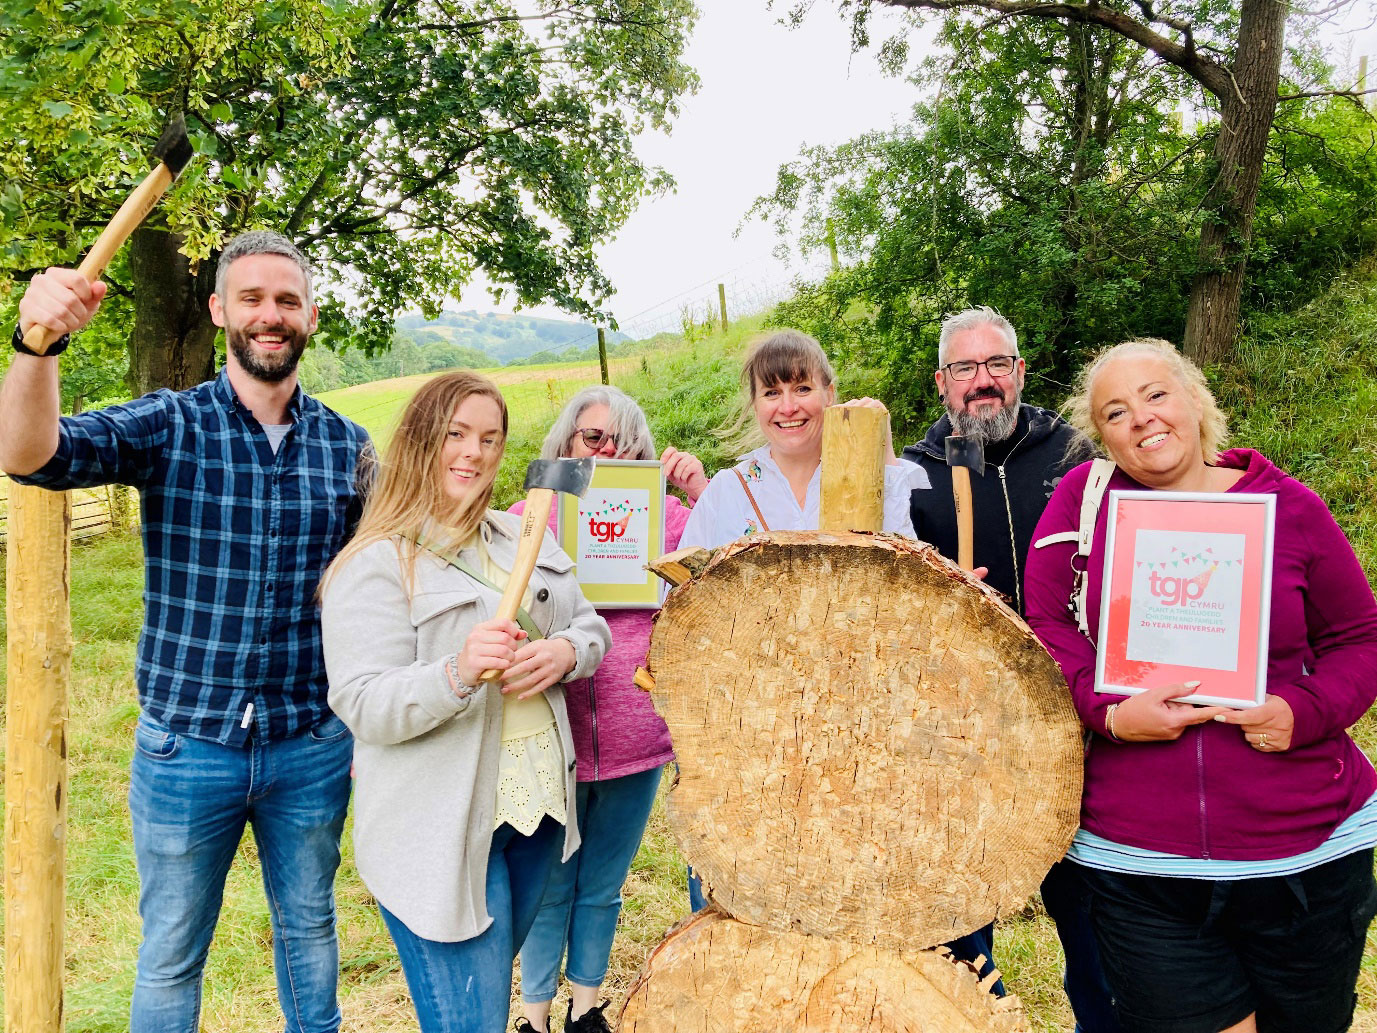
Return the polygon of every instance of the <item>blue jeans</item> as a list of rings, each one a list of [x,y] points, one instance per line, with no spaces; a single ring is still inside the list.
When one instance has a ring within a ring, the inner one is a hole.
[[[488,858],[485,892],[487,910],[492,920],[488,928],[473,938],[455,942],[434,941],[420,937],[380,904],[380,910],[395,943],[423,1033],[504,1033],[509,1013],[513,961],[534,920],[552,870],[559,863],[564,837],[564,826],[547,816],[529,838],[504,823],[494,834]]]
[[[605,977],[622,902],[620,892],[640,844],[661,779],[662,766],[650,770],[604,781],[580,782],[577,787],[577,818],[582,837],[581,849],[552,873],[539,911],[521,949],[522,999],[531,1003],[551,1001],[555,997],[561,958],[567,949],[566,976],[570,982],[589,989],[600,986]]]
[[[333,884],[340,857],[339,840],[348,804],[353,740],[344,724],[333,714],[316,727],[288,739],[231,747],[179,734],[143,715],[137,723],[129,795],[135,853],[141,884],[139,908],[143,924],[130,1022],[132,1033],[197,1033],[201,996],[202,973],[219,914],[226,875],[247,823],[253,827],[270,911],[278,992],[288,1033],[335,1033],[342,1022],[336,994],[338,961]]]

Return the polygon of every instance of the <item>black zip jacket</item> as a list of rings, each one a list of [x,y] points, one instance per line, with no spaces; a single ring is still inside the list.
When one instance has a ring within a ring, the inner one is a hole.
[[[1081,435],[1056,413],[1022,403],[1014,431],[1007,440],[986,446],[984,475],[971,471],[974,529],[974,565],[989,567],[987,583],[1009,597],[1018,613],[1024,615],[1023,570],[1034,529],[1058,481],[1071,465],[1065,458],[1068,446]],[[933,544],[942,554],[955,560],[959,546],[950,472],[945,460],[945,440],[952,432],[949,416],[945,415],[930,428],[923,442],[903,448],[903,458],[921,465],[928,474],[932,488],[912,492],[911,513],[917,538]]]

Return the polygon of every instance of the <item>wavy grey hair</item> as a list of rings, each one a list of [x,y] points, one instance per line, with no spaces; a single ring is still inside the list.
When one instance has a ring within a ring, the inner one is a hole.
[[[313,300],[312,268],[304,254],[285,236],[270,230],[254,230],[239,234],[228,243],[221,253],[217,267],[215,289],[223,303],[226,293],[229,266],[240,258],[261,254],[281,255],[293,261],[302,271],[306,285],[306,304],[311,305]]]
[[[1001,334],[1007,343],[1009,354],[1017,356],[1019,352],[1016,331],[1010,322],[996,310],[988,306],[980,306],[965,309],[949,316],[942,323],[939,339],[937,364],[939,369],[945,366],[950,340],[955,334],[986,325],[991,326]]]
[[[541,452],[542,460],[571,456],[571,440],[580,415],[590,406],[600,404],[607,406],[609,410],[608,426],[604,428],[616,437],[618,445],[617,459],[640,460],[652,460],[658,457],[644,412],[632,398],[616,387],[597,385],[580,390],[563,408],[544,440]]]

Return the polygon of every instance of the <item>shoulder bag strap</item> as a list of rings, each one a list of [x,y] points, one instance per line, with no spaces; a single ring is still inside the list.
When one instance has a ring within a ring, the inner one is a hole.
[[[1111,477],[1116,467],[1112,460],[1100,458],[1093,461],[1081,501],[1079,526],[1077,530],[1057,533],[1038,539],[1032,547],[1039,548],[1054,544],[1074,541],[1077,545],[1077,557],[1088,557],[1092,551],[1097,517]],[[1076,616],[1078,629],[1084,636],[1089,637],[1086,601],[1088,589],[1085,567],[1073,565],[1075,576],[1069,607]]]
[[[503,594],[503,589],[480,573],[456,555],[451,556],[440,552],[422,539],[416,543],[454,568],[465,574],[480,584],[496,592],[499,596]],[[518,607],[516,621],[521,628],[527,632],[528,641],[533,641],[544,637],[528,611],[523,607]]]
[[[734,467],[733,470],[741,484],[742,488],[754,511],[759,521],[761,531],[768,532],[770,529],[749,487],[745,478],[739,468]]]

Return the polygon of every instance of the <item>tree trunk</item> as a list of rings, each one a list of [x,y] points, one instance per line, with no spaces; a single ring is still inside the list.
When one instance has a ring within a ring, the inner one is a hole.
[[[672,591],[655,625],[647,665],[654,680],[653,701],[670,728],[680,772],[666,805],[670,824],[709,896],[735,918],[754,925],[900,950],[939,944],[1020,909],[1067,847],[1077,824],[1082,770],[1081,728],[1057,664],[993,590],[971,579],[929,546],[891,535],[820,531],[760,533],[723,548],[703,573]]]
[[[1235,90],[1221,97],[1221,121],[1213,155],[1217,174],[1204,203],[1205,215],[1198,252],[1199,271],[1194,278],[1187,311],[1184,350],[1197,364],[1217,363],[1230,356],[1237,328],[1244,278],[1264,157],[1276,107],[1287,7],[1278,0],[1244,0],[1232,72]]]
[[[651,954],[625,1000],[618,1027],[624,1033],[772,1033],[779,1030],[824,1033],[865,1029],[871,1033],[1022,1033],[1030,1028],[1016,996],[994,997],[971,968],[936,951],[895,952],[792,932],[768,930],[746,925],[711,909],[698,913],[672,931]]]
[[[194,272],[187,257],[180,252],[182,237],[159,229],[142,227],[134,232],[130,242],[130,265],[135,301],[135,321],[130,346],[130,379],[135,396],[164,387],[180,390],[207,380],[214,374],[214,345],[217,329],[210,319],[207,302],[214,289],[215,261],[207,260]]]

